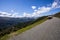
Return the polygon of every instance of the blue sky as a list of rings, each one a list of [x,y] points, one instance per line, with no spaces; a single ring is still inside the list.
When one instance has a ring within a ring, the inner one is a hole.
[[[0,0],[0,16],[7,17],[33,17],[45,15],[52,14],[58,12],[60,12],[60,1],[58,0]]]

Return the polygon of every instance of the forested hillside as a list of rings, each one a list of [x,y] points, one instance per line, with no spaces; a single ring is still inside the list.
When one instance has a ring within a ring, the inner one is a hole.
[[[14,32],[25,27],[30,25],[34,23],[47,17],[48,16],[42,16],[44,17],[40,17],[38,18],[33,20],[31,19],[30,21],[20,22],[15,25],[13,25],[13,26],[1,29],[0,30],[0,37],[5,36],[3,35],[10,34],[12,32]],[[12,22],[13,22],[13,21],[12,20]]]
[[[60,18],[60,12],[57,13],[53,16],[58,17]]]

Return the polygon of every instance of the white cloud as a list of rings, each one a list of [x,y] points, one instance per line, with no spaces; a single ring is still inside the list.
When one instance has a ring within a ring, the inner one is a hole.
[[[55,8],[60,8],[60,1],[59,0],[55,0],[52,4],[52,6],[50,7]]]
[[[7,12],[4,12],[0,11],[0,16],[4,16],[7,17],[12,15]]]
[[[57,2],[53,2],[52,7],[53,8],[55,8],[57,6]]]
[[[18,17],[18,13],[13,13],[13,14],[6,12],[4,12],[0,11],[0,16],[5,17]]]
[[[54,9],[59,8],[60,8],[60,4],[59,6],[60,2],[59,0],[56,0],[58,1],[54,1],[51,5],[50,3],[50,8],[48,5],[47,7],[45,6],[39,7],[38,10],[35,9],[32,16],[38,16],[42,13],[48,12]]]
[[[46,7],[44,6],[39,9],[33,12],[32,17],[37,17],[42,13],[49,12],[51,9],[51,7]]]
[[[51,3],[49,8],[49,6],[45,7],[47,6],[38,7],[38,9],[36,9],[36,6],[32,6],[32,9],[34,9],[34,12],[30,14],[25,12],[24,12],[22,16],[17,14],[20,14],[13,11],[15,10],[11,10],[11,12],[14,12],[12,14],[7,12],[1,12],[0,10],[0,16],[9,17],[36,17],[40,16],[41,13],[45,13],[51,11],[53,9],[60,8],[60,1],[58,0],[56,2],[55,0],[52,4]],[[49,5],[49,4],[48,3],[48,5]]]
[[[43,7],[45,6],[41,7],[42,8],[38,10],[37,13],[38,14],[50,11],[52,9],[49,7]]]
[[[12,17],[17,17],[18,15],[18,13],[14,13],[13,12]]]
[[[23,17],[31,17],[31,14],[24,12],[23,15]]]
[[[36,9],[36,6],[32,6],[32,9]]]
[[[33,10],[36,11],[38,10]]]

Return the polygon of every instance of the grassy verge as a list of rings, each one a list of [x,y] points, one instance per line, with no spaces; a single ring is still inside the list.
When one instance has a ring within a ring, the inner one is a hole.
[[[4,36],[1,38],[0,39],[1,40],[6,40],[11,37],[14,36],[15,36],[21,33],[34,27],[39,24],[40,24],[48,19],[46,18],[44,19],[43,19],[39,21],[38,21],[35,23],[26,27],[19,30],[10,34],[8,34]]]

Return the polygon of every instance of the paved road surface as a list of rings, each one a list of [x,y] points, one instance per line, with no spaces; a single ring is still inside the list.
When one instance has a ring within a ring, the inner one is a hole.
[[[53,17],[55,18],[48,20],[41,24],[36,26],[37,27],[31,28],[33,29],[28,30],[25,32],[24,32],[21,34],[17,36],[11,38],[8,40],[60,40],[60,19],[58,18]]]

